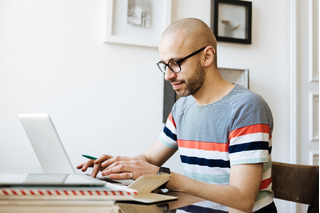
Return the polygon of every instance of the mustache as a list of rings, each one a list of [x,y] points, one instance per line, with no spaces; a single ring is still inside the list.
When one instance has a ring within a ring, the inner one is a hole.
[[[185,81],[184,80],[170,79],[170,83],[172,84],[177,83],[185,83]]]

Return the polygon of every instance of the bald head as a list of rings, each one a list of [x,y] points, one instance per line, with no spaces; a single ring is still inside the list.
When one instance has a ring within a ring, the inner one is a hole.
[[[194,51],[200,48],[208,46],[212,46],[216,51],[217,42],[215,37],[212,31],[207,24],[200,20],[195,18],[186,18],[177,21],[173,23],[163,32],[160,44],[160,47],[165,41],[166,45],[171,43],[176,45],[180,44],[179,46],[189,50]],[[216,57],[215,58],[215,65],[216,63]]]

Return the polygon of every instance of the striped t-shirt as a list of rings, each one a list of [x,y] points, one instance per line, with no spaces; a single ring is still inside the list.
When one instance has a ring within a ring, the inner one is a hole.
[[[211,104],[202,106],[197,105],[195,99],[191,96],[181,98],[175,103],[169,116],[163,131],[159,137],[160,141],[167,146],[173,148],[178,148],[184,171],[186,176],[204,182],[216,184],[229,184],[230,167],[234,165],[258,163],[263,163],[263,176],[259,192],[255,204],[254,211],[270,204],[273,200],[273,194],[271,188],[271,152],[272,142],[271,138],[273,127],[273,120],[271,112],[267,104],[262,97],[237,84],[229,93],[220,100]],[[221,209],[228,211],[227,206]]]

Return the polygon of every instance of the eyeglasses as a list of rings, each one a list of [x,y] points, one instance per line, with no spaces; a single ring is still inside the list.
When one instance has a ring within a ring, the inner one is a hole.
[[[179,60],[172,60],[167,63],[166,63],[163,61],[159,61],[157,64],[157,65],[161,72],[165,74],[166,72],[167,67],[169,67],[170,70],[175,73],[179,73],[181,70],[181,66],[182,62],[183,62],[187,59],[199,53],[205,49],[207,47],[204,47],[200,49],[183,58]]]

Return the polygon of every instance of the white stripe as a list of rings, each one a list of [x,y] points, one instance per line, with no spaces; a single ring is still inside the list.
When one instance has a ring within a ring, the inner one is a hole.
[[[225,160],[225,161],[229,160],[229,153],[227,152],[212,151],[195,149],[185,148],[179,147],[179,151],[180,155],[184,155],[190,157],[195,157],[209,159],[214,159]]]
[[[267,170],[263,172],[263,174],[262,181],[267,179],[271,177],[271,168],[268,168]]]
[[[166,123],[166,127],[174,134],[176,134],[176,129],[173,123],[168,119]]]
[[[189,213],[185,211],[186,210],[180,209],[178,209],[174,212],[179,213]]]
[[[226,206],[224,206],[220,204],[209,201],[201,201],[203,202],[199,202],[192,205],[203,207],[210,208],[216,210],[228,211],[228,207]]]
[[[160,136],[159,134],[159,139],[162,143],[169,144],[170,147],[177,147],[177,142],[169,137],[163,132],[161,132]]]
[[[257,142],[264,141],[269,142],[269,134],[267,133],[254,133],[252,134],[242,135],[242,136],[231,138],[230,143],[230,145],[241,144],[252,142]]]
[[[230,160],[231,161],[237,160],[248,159],[263,158],[268,158],[269,154],[268,150],[252,150],[248,151],[245,151],[237,152],[229,154]]]
[[[185,172],[189,172],[201,174],[219,175],[229,175],[230,168],[211,167],[205,166],[201,166],[192,164],[187,164],[183,163],[183,167]]]
[[[273,202],[273,198],[270,194],[270,196],[265,197],[257,201],[256,201],[254,206],[253,211],[256,211],[272,203]]]

